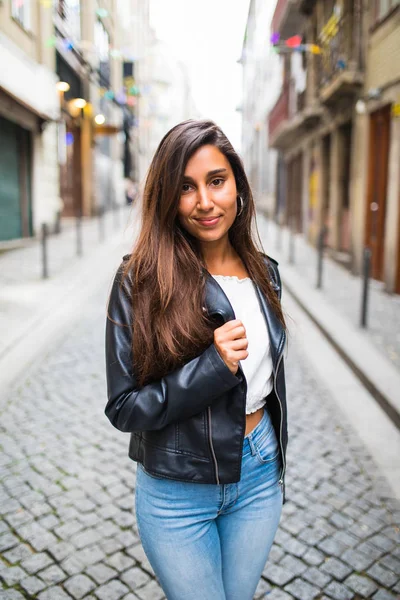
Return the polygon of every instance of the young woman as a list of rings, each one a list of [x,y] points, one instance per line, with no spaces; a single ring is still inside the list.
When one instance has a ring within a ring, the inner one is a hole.
[[[126,255],[117,273],[110,296],[106,333],[108,403],[105,411],[113,426],[131,434],[129,456],[138,463],[136,486],[136,516],[142,545],[168,600],[252,600],[279,524],[284,494],[285,455],[287,440],[287,426],[283,353],[286,339],[285,322],[280,304],[281,286],[276,261],[258,251],[251,233],[255,212],[252,194],[240,159],[224,134],[213,122],[188,120],[171,129],[162,140],[151,163],[144,190],[141,232],[131,255]]]

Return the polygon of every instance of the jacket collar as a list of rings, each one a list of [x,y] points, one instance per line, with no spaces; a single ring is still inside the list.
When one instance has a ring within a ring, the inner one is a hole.
[[[257,285],[254,284],[260,306],[266,322],[269,335],[271,356],[275,371],[285,340],[285,333],[283,327],[267,299],[263,294]],[[233,308],[223,289],[208,271],[204,271],[206,280],[205,297],[205,308],[210,316],[218,314],[222,317],[225,322],[236,318]]]

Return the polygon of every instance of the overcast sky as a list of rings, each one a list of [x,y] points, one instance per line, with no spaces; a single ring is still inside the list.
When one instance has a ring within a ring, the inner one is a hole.
[[[168,43],[175,55],[187,64],[192,83],[193,97],[202,116],[212,118],[224,131],[235,147],[240,151],[241,129],[241,115],[235,110],[241,101],[242,90],[241,67],[237,63],[241,53],[250,0],[186,0],[150,0],[150,12],[151,24],[155,30],[158,38]]]

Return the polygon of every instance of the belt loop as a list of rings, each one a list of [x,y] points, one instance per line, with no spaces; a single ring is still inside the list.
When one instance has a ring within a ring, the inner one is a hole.
[[[251,451],[252,456],[254,456],[256,454],[256,450],[252,437],[252,433],[250,433],[247,439],[248,439]]]

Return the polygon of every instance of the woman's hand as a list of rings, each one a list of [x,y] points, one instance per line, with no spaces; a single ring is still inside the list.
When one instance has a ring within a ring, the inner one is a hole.
[[[235,375],[238,369],[238,362],[247,358],[248,354],[247,350],[248,346],[245,329],[241,321],[237,319],[229,321],[214,331],[214,344],[218,352],[225,363],[232,373]]]

